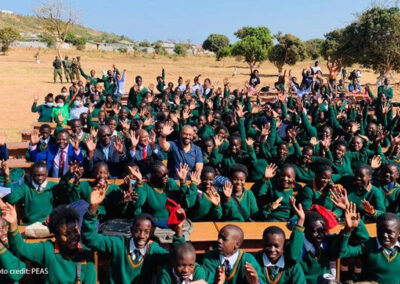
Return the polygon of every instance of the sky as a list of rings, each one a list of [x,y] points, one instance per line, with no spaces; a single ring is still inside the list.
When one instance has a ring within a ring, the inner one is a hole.
[[[324,34],[334,29],[343,27],[352,22],[357,14],[368,8],[378,1],[360,0],[222,0],[203,0],[199,1],[185,0],[62,0],[67,4],[72,6],[79,14],[79,24],[103,31],[127,36],[136,41],[148,40],[152,41],[173,39],[177,41],[187,42],[189,38],[192,43],[200,44],[212,33],[225,34],[233,43],[236,39],[233,32],[244,26],[267,26],[273,34],[280,32],[293,34],[304,40],[316,38],[323,38]],[[39,0],[0,0],[0,10],[10,10],[18,14],[33,15],[33,8],[43,2]],[[390,4],[390,0],[382,0],[377,3]]]

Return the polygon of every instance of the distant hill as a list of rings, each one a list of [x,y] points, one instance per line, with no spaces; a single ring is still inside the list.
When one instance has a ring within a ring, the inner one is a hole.
[[[20,33],[27,34],[42,34],[43,30],[42,30],[40,22],[36,17],[32,16],[27,16],[15,14],[0,13],[0,28],[9,27],[15,27]],[[124,36],[121,36],[111,33],[104,32],[96,30],[80,25],[76,25],[72,28],[71,32],[78,37],[85,37],[89,40],[100,42],[104,39],[108,42],[117,42],[122,40],[126,40],[132,42],[132,40]]]

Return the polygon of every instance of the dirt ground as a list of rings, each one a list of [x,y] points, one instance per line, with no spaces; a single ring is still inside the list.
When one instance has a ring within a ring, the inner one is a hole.
[[[71,58],[77,56],[81,56],[81,65],[88,74],[91,68],[96,70],[96,75],[101,76],[101,71],[110,69],[113,63],[121,70],[127,69],[127,76],[126,93],[134,83],[134,77],[138,75],[142,76],[145,85],[156,82],[156,76],[160,75],[162,66],[166,71],[166,82],[172,81],[175,85],[179,76],[193,81],[194,76],[202,74],[201,79],[210,78],[215,87],[222,86],[223,78],[229,78],[233,88],[242,88],[249,77],[249,69],[247,65],[232,58],[217,62],[213,56],[188,56],[184,58],[172,58],[149,55],[133,56],[135,55],[109,52],[62,50],[62,56],[67,55]],[[40,57],[41,64],[36,64],[34,59],[37,49],[21,48],[13,48],[6,56],[0,55],[0,103],[1,107],[0,118],[0,131],[7,133],[8,141],[20,141],[20,129],[30,129],[33,122],[37,120],[38,115],[30,111],[34,95],[40,96],[39,104],[43,101],[44,96],[48,93],[59,94],[62,86],[68,86],[67,84],[53,83],[53,75],[52,62],[56,54],[56,50],[41,50]],[[277,70],[271,63],[267,62],[258,67],[262,86],[272,86],[277,78]],[[311,66],[312,61],[305,61],[290,67],[294,76],[301,77],[301,72],[303,68]],[[363,74],[361,83],[376,83],[376,75],[371,70],[361,69]],[[326,62],[320,62],[323,71],[327,71]],[[398,99],[400,89],[397,85],[395,89],[395,95]],[[400,78],[396,73],[395,79],[397,83]],[[353,69],[348,68],[348,73]]]

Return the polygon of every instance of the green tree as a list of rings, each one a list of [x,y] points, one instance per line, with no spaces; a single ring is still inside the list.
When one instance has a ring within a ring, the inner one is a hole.
[[[321,51],[322,45],[324,41],[323,39],[312,39],[304,42],[306,48],[307,54],[310,59],[314,60],[318,59],[321,55]]]
[[[382,8],[376,7],[366,11],[357,18],[356,21],[345,28],[343,34],[343,40],[340,45],[338,51],[352,58],[355,62],[360,63],[363,67],[372,69],[381,74],[387,74],[393,71],[400,72],[400,54],[399,50],[400,44],[400,9],[396,7],[390,8]]]
[[[273,46],[272,37],[270,31],[267,27],[261,27],[244,27],[235,32],[235,36],[240,39],[232,46],[230,54],[244,59],[245,62],[249,64],[251,72],[257,63],[261,63],[267,59],[269,50]]]
[[[203,49],[208,50],[212,52],[216,53],[221,49],[229,46],[229,39],[227,36],[220,34],[210,34],[206,40],[204,41],[202,45]]]
[[[19,33],[15,28],[11,27],[8,27],[0,29],[0,40],[2,43],[1,51],[5,54],[9,49],[10,44],[20,38],[20,34]]]
[[[273,46],[269,53],[268,58],[278,69],[279,73],[281,73],[284,65],[295,65],[299,61],[301,61],[305,59],[307,55],[306,48],[304,44],[300,39],[293,35],[289,34],[281,35],[283,34],[279,33],[275,36],[278,42],[275,46]]]
[[[178,43],[179,44],[175,44],[174,51],[177,55],[182,56],[186,56],[186,49],[184,44]]]
[[[231,48],[230,46],[226,46],[220,49],[216,52],[216,57],[217,61],[220,61],[222,58],[231,56]]]
[[[168,55],[168,53],[164,47],[162,46],[162,42],[160,41],[158,41],[153,44],[154,50],[156,54],[164,56]]]
[[[344,29],[336,29],[324,35],[326,39],[322,42],[321,47],[321,52],[322,56],[326,59],[330,57],[334,59],[340,59],[343,57],[342,56],[339,52],[339,48],[342,44],[344,40]]]
[[[56,37],[48,33],[42,33],[40,36],[40,40],[41,42],[45,42],[49,48],[55,47],[55,45],[57,42],[57,41]]]
[[[139,42],[139,47],[151,47],[151,43],[149,41],[145,40],[146,41]]]

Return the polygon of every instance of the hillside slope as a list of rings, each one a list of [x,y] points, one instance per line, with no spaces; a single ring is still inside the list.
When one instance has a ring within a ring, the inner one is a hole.
[[[0,28],[9,27],[13,27],[17,29],[21,33],[28,33],[39,34],[43,32],[39,19],[33,16],[28,16],[15,14],[11,14],[0,13]],[[72,28],[72,32],[78,37],[85,37],[91,40],[97,41],[101,41],[105,39],[109,42],[116,42],[124,39],[129,41],[133,41],[128,38],[111,33],[108,33],[96,30],[80,25],[76,25]]]

